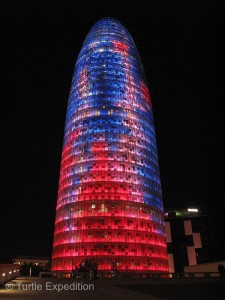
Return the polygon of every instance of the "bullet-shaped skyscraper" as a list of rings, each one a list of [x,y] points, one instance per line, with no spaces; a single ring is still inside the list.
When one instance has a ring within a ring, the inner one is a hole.
[[[77,265],[87,259],[98,262],[100,270],[110,270],[115,269],[123,271],[168,271],[168,261],[166,245],[162,198],[155,133],[151,101],[142,64],[134,42],[129,33],[116,19],[104,18],[94,24],[85,40],[75,66],[67,109],[58,193],[52,261],[52,271],[70,271]]]

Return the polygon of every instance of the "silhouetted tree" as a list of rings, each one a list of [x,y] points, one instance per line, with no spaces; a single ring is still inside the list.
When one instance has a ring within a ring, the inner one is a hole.
[[[87,259],[86,259],[77,266],[75,266],[75,271],[78,272],[90,272],[90,270],[93,270],[95,275],[95,278],[97,278],[97,274],[98,266],[99,264],[95,261]]]

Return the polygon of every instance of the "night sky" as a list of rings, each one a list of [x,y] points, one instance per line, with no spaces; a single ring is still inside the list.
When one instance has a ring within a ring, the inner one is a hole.
[[[109,16],[118,19],[130,32],[138,48],[146,73],[153,105],[157,141],[163,193],[164,207],[197,207],[208,212],[211,220],[217,259],[225,259],[225,218],[222,173],[222,154],[221,150],[223,113],[221,103],[224,99],[220,74],[224,52],[221,47],[224,38],[223,23],[224,1],[123,1],[68,1],[1,1],[1,30],[3,34],[1,41],[2,80],[1,111],[2,145],[0,217],[0,261],[7,261],[11,256],[22,255],[51,256],[56,203],[65,118],[68,96],[75,63],[83,42],[92,25],[100,18]]]

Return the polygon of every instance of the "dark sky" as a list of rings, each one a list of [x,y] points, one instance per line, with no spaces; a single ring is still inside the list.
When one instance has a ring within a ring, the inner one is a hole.
[[[0,259],[18,255],[51,255],[58,181],[67,101],[75,62],[85,37],[93,24],[100,18],[108,16],[116,18],[129,30],[138,48],[145,70],[149,85],[153,106],[157,138],[164,204],[165,207],[181,207],[196,206],[207,211],[212,221],[212,228],[215,239],[217,258],[225,258],[225,248],[223,244],[225,233],[224,202],[222,176],[221,150],[222,136],[222,107],[220,103],[225,100],[222,88],[222,80],[219,75],[224,53],[221,48],[224,35],[222,22],[224,9],[223,1],[130,1],[68,1],[1,1],[1,30],[3,34],[1,41],[2,74],[1,119],[3,133],[2,146],[0,218]]]

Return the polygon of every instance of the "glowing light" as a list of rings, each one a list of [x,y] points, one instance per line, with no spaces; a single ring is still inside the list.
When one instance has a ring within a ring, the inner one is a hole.
[[[188,212],[198,212],[198,209],[194,208],[188,208]]]

